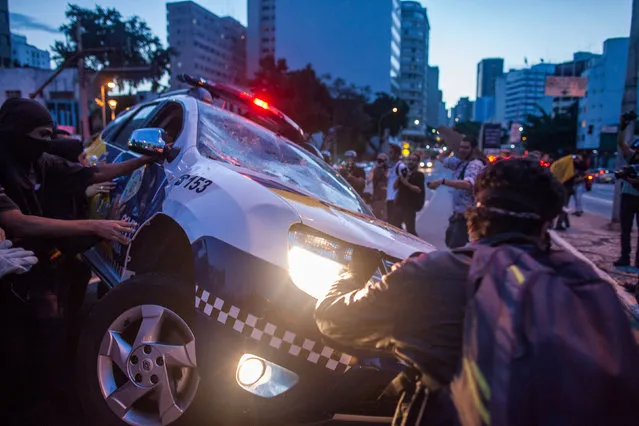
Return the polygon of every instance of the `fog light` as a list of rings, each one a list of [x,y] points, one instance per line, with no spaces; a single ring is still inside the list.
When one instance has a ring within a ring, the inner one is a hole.
[[[243,357],[237,368],[237,379],[238,383],[244,386],[250,386],[256,383],[264,376],[265,370],[265,364],[261,359],[250,357]]]
[[[236,374],[236,380],[239,386],[245,390],[255,395],[266,398],[270,398],[282,394],[297,384],[299,377],[291,371],[267,360],[251,354],[244,354],[238,363]]]

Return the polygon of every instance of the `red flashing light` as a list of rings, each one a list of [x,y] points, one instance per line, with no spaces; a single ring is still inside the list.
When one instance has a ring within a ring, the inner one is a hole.
[[[258,98],[254,98],[253,103],[258,106],[264,109],[268,109],[268,103]]]
[[[601,169],[599,172],[600,175],[603,175],[604,173],[603,169],[602,171]]]

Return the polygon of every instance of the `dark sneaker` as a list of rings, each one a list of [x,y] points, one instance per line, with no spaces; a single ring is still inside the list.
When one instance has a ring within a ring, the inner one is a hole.
[[[616,261],[612,264],[616,267],[626,267],[630,266],[630,261],[627,259],[621,258]]]
[[[577,217],[581,217],[583,215],[583,211],[576,211],[578,212],[574,212],[573,215]]]
[[[553,230],[558,231],[564,231],[567,229],[563,226],[557,226],[553,228],[555,229]]]

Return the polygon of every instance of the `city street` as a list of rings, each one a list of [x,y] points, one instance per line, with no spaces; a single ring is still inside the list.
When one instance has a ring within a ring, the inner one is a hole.
[[[417,232],[419,236],[439,249],[445,249],[445,231],[448,225],[448,219],[451,213],[452,205],[452,197],[450,192],[450,188],[441,187],[434,191],[427,188],[426,202],[422,210],[417,213],[416,226]],[[444,178],[450,178],[451,172],[447,170],[437,161],[433,169],[425,172],[425,178],[427,182]]]

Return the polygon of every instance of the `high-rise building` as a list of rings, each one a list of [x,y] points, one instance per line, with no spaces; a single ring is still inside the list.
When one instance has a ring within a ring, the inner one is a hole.
[[[372,92],[387,92],[395,95],[399,93],[398,86],[400,47],[400,9],[399,0],[248,0],[247,59],[249,79],[259,68],[260,58],[271,55],[278,59],[285,59],[290,69],[301,69],[310,64],[319,76],[328,74],[333,78],[342,78],[347,82],[361,87],[368,86]]]
[[[629,38],[614,38],[604,41],[603,55],[593,55],[590,59],[585,70],[581,76],[588,77],[586,96],[579,101],[579,112],[577,138],[577,147],[581,149],[600,149],[601,145],[601,139],[602,133],[615,133],[621,111],[629,48]],[[611,147],[606,147],[613,152],[616,148],[614,136],[609,138]],[[607,128],[611,130],[606,132]]]
[[[473,121],[482,123],[491,122],[495,115],[495,96],[486,96],[484,97],[477,98],[474,104],[473,117]]]
[[[490,58],[481,60],[477,66],[477,83],[476,98],[478,99],[484,97],[495,97],[495,83],[497,78],[503,74],[504,64],[504,59],[500,58]]]
[[[233,18],[229,17],[220,17],[191,1],[167,3],[168,41],[169,46],[176,50],[177,54],[171,58],[171,88],[183,86],[176,78],[178,74],[183,73],[193,74],[214,81],[236,84],[242,86],[246,84],[246,28]]]
[[[427,69],[427,80],[428,84],[427,91],[427,124],[430,126],[435,127],[439,125],[439,112],[443,94],[439,88],[439,78],[440,72],[438,67],[429,66]]]
[[[409,105],[410,109],[408,115],[408,130],[423,135],[426,124],[430,124],[427,113],[429,100],[429,77],[427,76],[430,28],[426,8],[422,7],[420,3],[415,1],[402,1],[401,6],[401,51],[400,58],[399,97]]]
[[[456,123],[461,122],[467,122],[472,120],[473,114],[474,102],[470,101],[469,97],[463,97],[465,98],[460,98],[457,104],[451,111],[451,120]]]
[[[477,68],[477,78],[476,101],[473,114],[473,120],[479,122],[487,122],[493,119],[495,115],[495,104],[496,82],[503,75],[504,61],[502,58],[487,58],[478,63]]]
[[[49,51],[40,49],[27,43],[27,37],[11,33],[12,65],[14,66],[43,69],[51,69]]]
[[[543,112],[550,113],[552,109],[553,97],[545,97],[545,89],[546,77],[555,73],[556,65],[542,63],[526,69],[516,70],[512,70],[504,75],[504,88],[503,92],[496,88],[496,95],[504,96],[504,100],[497,97],[495,101],[496,109],[500,108],[503,101],[503,117],[498,115],[497,120],[506,125],[513,122],[525,123],[530,115],[536,116],[540,116]]]
[[[12,63],[11,37],[10,30],[10,19],[8,7],[8,0],[0,0],[0,67],[10,67]]]

